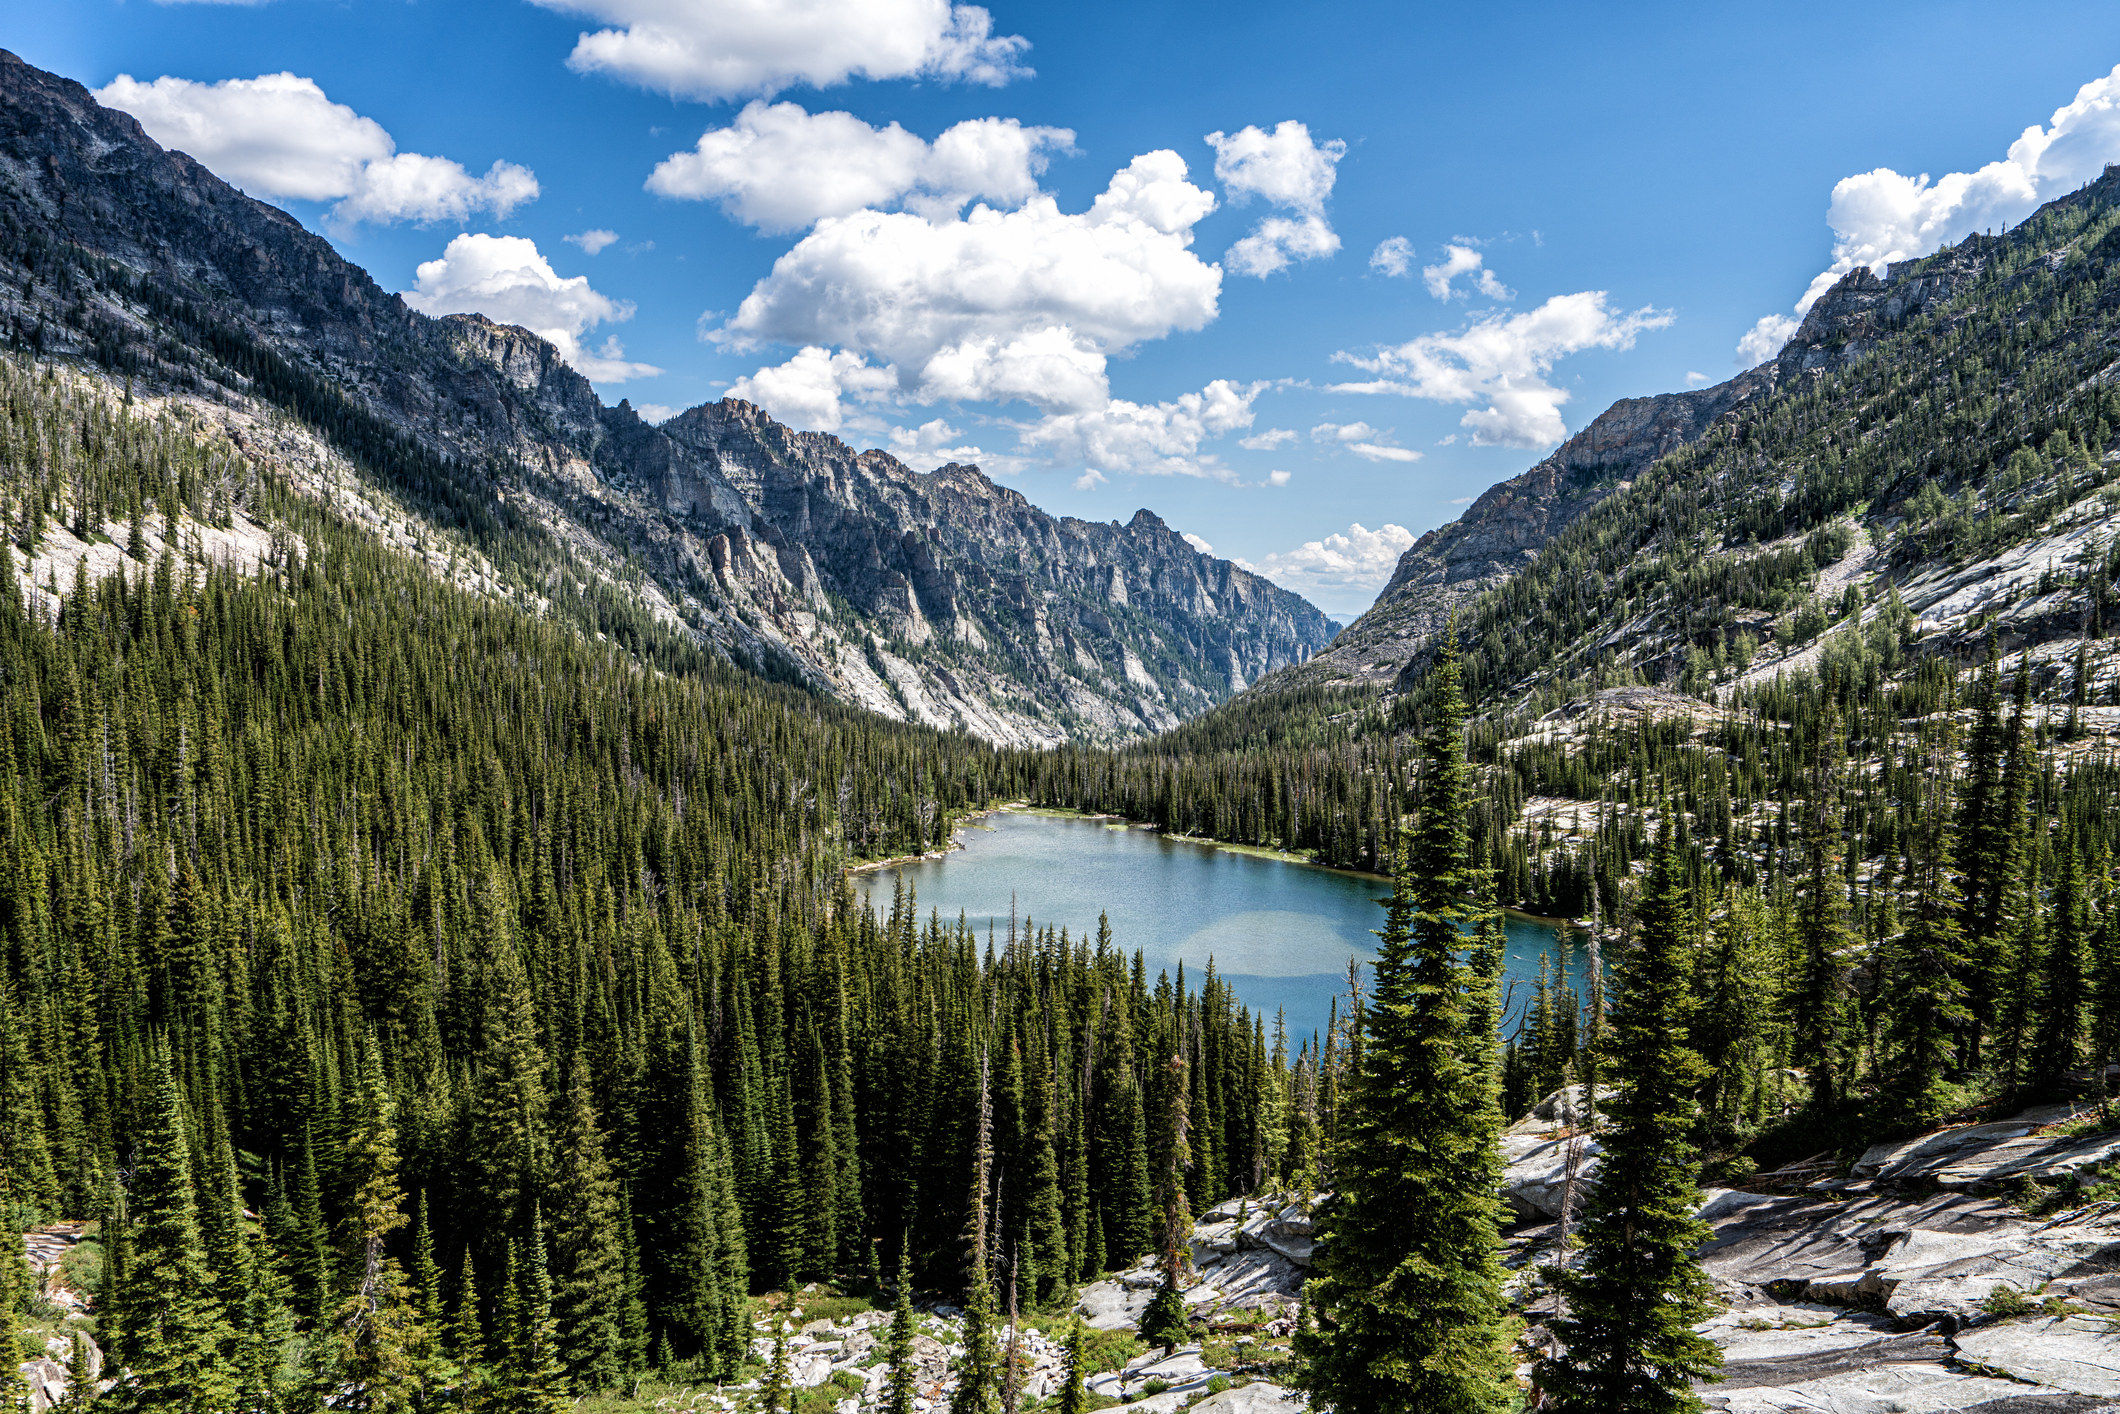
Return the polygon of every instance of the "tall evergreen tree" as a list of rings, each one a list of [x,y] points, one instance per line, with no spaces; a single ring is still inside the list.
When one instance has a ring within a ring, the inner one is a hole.
[[[1919,853],[1908,872],[1914,890],[1913,917],[1886,950],[1881,1000],[1884,1054],[1880,1062],[1881,1094],[1887,1122],[1915,1128],[1936,1122],[1944,1114],[1946,1078],[1955,1056],[1957,1037],[1973,1022],[1962,974],[1966,965],[1960,923],[1960,900],[1953,871],[1951,832],[1933,795],[1920,828]]]
[[[151,1063],[152,1111],[132,1180],[125,1308],[126,1374],[115,1394],[123,1408],[205,1414],[226,1409],[234,1397],[237,1376],[229,1357],[233,1338],[203,1247],[190,1168],[191,1145],[181,1097],[168,1044],[156,1042]]]
[[[1512,1326],[1503,1296],[1498,1236],[1500,1175],[1498,1081],[1491,1040],[1468,1049],[1464,1031],[1475,980],[1459,957],[1467,913],[1462,901],[1476,883],[1466,841],[1469,777],[1464,751],[1464,708],[1453,630],[1446,632],[1430,675],[1426,770],[1417,824],[1401,845],[1375,967],[1374,999],[1359,1014],[1359,1053],[1333,1164],[1338,1197],[1322,1231],[1304,1303],[1316,1319],[1315,1333],[1297,1343],[1308,1387],[1327,1406],[1386,1414],[1502,1410],[1512,1398]]]
[[[914,1343],[915,1329],[912,1300],[912,1273],[909,1241],[901,1238],[892,1318],[887,1338],[888,1382],[883,1414],[912,1414],[918,1391],[914,1366]]]
[[[997,1353],[995,1345],[995,1308],[990,1275],[992,1234],[990,1230],[988,1202],[991,1193],[993,1149],[993,1113],[989,1068],[982,1056],[978,1077],[978,1096],[973,1144],[972,1173],[964,1238],[967,1251],[966,1296],[963,1333],[965,1353],[959,1365],[959,1381],[949,1406],[949,1414],[997,1414]]]
[[[2085,993],[2086,958],[2090,949],[2092,926],[2080,852],[2072,829],[2057,842],[2060,869],[2051,902],[2043,962],[2039,972],[2029,1079],[2034,1093],[2051,1094],[2060,1091],[2079,1060]]]
[[[1157,1254],[1161,1277],[1157,1292],[1140,1318],[1139,1327],[1143,1341],[1164,1346],[1167,1354],[1186,1338],[1188,1329],[1187,1310],[1182,1291],[1192,1219],[1188,1207],[1184,1179],[1190,1164],[1187,1067],[1182,1055],[1174,1055],[1167,1066],[1166,1094],[1159,1148],[1164,1156],[1158,1187],[1161,1210],[1157,1233]]]
[[[351,1127],[344,1150],[343,1168],[351,1188],[341,1245],[346,1295],[335,1313],[335,1355],[328,1372],[327,1396],[352,1408],[377,1410],[408,1408],[420,1386],[415,1352],[424,1339],[414,1298],[398,1261],[385,1253],[385,1239],[404,1225],[393,1104],[383,1077],[377,1048],[372,1038],[363,1048]]]
[[[619,1185],[611,1171],[582,1060],[576,1058],[557,1136],[552,1192],[552,1306],[558,1332],[558,1345],[574,1388],[585,1391],[614,1387],[622,1377],[624,1308],[628,1297],[620,1222]]]
[[[512,1241],[509,1248],[515,1283],[511,1309],[516,1319],[507,1343],[511,1359],[506,1374],[506,1405],[511,1414],[555,1414],[569,1403],[565,1395],[567,1380],[560,1353],[541,1204],[532,1203],[526,1240],[519,1249]]]
[[[1637,938],[1621,972],[1610,1024],[1610,1057],[1620,1093],[1609,1104],[1598,1183],[1590,1190],[1579,1229],[1580,1265],[1548,1272],[1567,1313],[1550,1323],[1565,1352],[1538,1361],[1534,1379],[1557,1414],[1664,1414],[1701,1408],[1691,1384],[1720,1367],[1718,1347],[1691,1329],[1711,1313],[1710,1284],[1694,1253],[1709,1234],[1698,1218],[1699,1161],[1691,1140],[1699,1119],[1694,1093],[1705,1069],[1689,1038],[1696,1005],[1689,988],[1690,924],[1694,909],[1667,815],[1637,915]]]

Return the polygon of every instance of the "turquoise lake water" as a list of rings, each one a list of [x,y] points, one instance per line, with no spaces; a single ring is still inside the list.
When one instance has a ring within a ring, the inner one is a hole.
[[[914,890],[922,919],[934,910],[950,923],[963,913],[981,933],[1007,934],[1012,895],[1018,915],[1094,937],[1100,911],[1108,913],[1116,947],[1144,952],[1150,977],[1184,963],[1192,985],[1210,957],[1244,1004],[1271,1017],[1277,1008],[1286,1008],[1290,1041],[1326,1027],[1332,997],[1345,993],[1347,958],[1372,958],[1389,886],[1384,880],[1236,852],[1106,820],[1004,810],[969,824],[959,835],[965,847],[938,858],[857,874],[855,884],[877,910],[888,911],[898,879]],[[1511,1012],[1522,1009],[1541,956],[1560,936],[1550,923],[1511,915],[1507,921],[1506,978],[1513,981]],[[1581,971],[1579,948],[1568,953],[1570,974]]]

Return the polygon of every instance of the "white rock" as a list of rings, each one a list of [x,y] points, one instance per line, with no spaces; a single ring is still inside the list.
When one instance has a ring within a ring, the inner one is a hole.
[[[1306,1407],[1305,1401],[1299,1396],[1270,1383],[1257,1382],[1209,1396],[1190,1406],[1191,1414],[1295,1414]]]
[[[2120,1343],[2105,1320],[2081,1315],[2003,1322],[1963,1332],[1956,1339],[1962,1361],[2011,1375],[2021,1380],[2085,1395],[2120,1396]]]

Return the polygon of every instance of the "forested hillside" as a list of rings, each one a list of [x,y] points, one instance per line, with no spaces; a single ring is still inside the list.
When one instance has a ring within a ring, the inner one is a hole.
[[[160,418],[101,404],[52,368],[10,361],[0,367],[5,444],[57,470],[19,532],[88,519],[83,502],[123,509],[134,541],[104,577],[35,587],[0,555],[0,1148],[15,1224],[50,1216],[101,1218],[108,1263],[97,1303],[99,1339],[134,1374],[120,1394],[149,1408],[189,1386],[199,1408],[307,1407],[334,1381],[397,1392],[492,1387],[522,1409],[653,1366],[728,1379],[746,1354],[750,1292],[913,1262],[920,1280],[959,1290],[967,1208],[992,1209],[992,1253],[1039,1302],[1147,1248],[1175,1135],[1191,1145],[1184,1193],[1201,1205],[1317,1160],[1316,1104],[1290,1109],[1283,1060],[1219,982],[1147,977],[1120,940],[1064,937],[1028,922],[1018,937],[975,937],[904,903],[882,921],[854,908],[844,864],[934,846],[966,810],[1021,789],[1025,759],[749,679],[666,633],[632,654],[583,631],[597,607],[539,618],[447,582],[252,464],[236,470],[273,537],[248,574],[194,556],[225,511],[212,492],[228,451]]]

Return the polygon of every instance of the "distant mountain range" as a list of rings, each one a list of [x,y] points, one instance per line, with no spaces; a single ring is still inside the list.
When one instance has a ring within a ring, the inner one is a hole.
[[[284,470],[313,493],[351,499],[387,540],[422,548],[443,572],[540,609],[563,597],[602,603],[601,614],[678,632],[764,675],[792,679],[886,714],[1013,744],[1122,740],[1168,727],[1325,648],[1337,626],[1301,597],[1193,547],[1145,509],[1124,525],[1050,516],[969,466],[918,473],[889,455],[781,426],[752,404],[726,399],[651,427],[625,402],[609,408],[544,339],[472,314],[433,319],[412,310],[283,211],[247,198],[183,154],[162,149],[127,114],[101,107],[82,86],[0,52],[0,322],[14,346],[94,370],[110,394],[210,424],[248,459]]]

